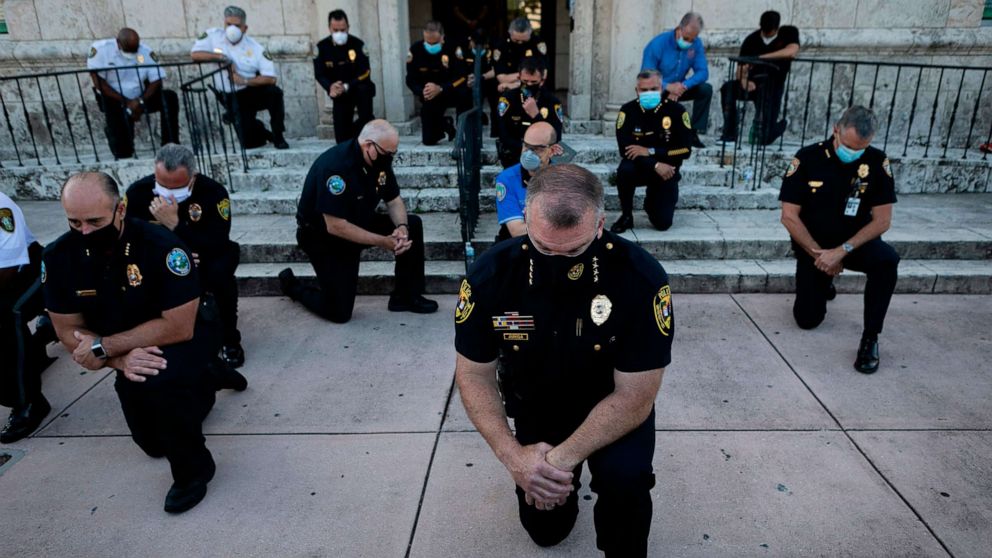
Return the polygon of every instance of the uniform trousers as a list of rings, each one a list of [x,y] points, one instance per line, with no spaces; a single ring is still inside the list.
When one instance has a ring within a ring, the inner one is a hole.
[[[347,92],[332,99],[333,107],[333,117],[335,140],[340,143],[357,137],[364,125],[373,119],[373,98],[375,94],[375,88],[369,83],[361,83]],[[355,121],[355,112],[357,108],[358,118]]]
[[[843,261],[844,268],[865,273],[867,278],[864,295],[864,335],[875,336],[882,332],[885,317],[897,280],[897,269],[900,258],[893,248],[878,238],[866,243],[846,256]],[[795,319],[800,328],[809,329],[817,327],[825,318],[827,298],[833,278],[817,269],[814,264],[814,259],[794,243],[793,248],[796,255],[796,297],[793,309]]]
[[[693,129],[698,134],[706,134],[708,129],[709,117],[709,112],[712,99],[713,89],[710,84],[703,82],[687,90],[678,100],[678,102],[693,101],[691,116],[691,124]]]
[[[445,109],[454,106],[458,115],[472,108],[471,90],[464,86],[443,90],[440,94],[428,101],[420,97],[422,103],[421,110],[422,142],[426,145],[435,145],[445,137],[444,115]]]
[[[280,137],[284,134],[285,111],[283,97],[283,91],[275,85],[245,87],[233,94],[229,93],[222,94],[224,103],[234,115],[235,121],[235,127],[238,132],[242,145],[246,148],[262,147],[270,139],[270,135],[261,122],[255,118],[259,111],[269,111],[271,136]]]
[[[587,460],[592,478],[590,489],[597,494],[594,512],[597,546],[609,558],[615,557],[634,558],[647,556],[647,546],[652,514],[651,488],[655,485],[652,463],[655,446],[655,414],[653,409],[650,416],[639,426],[618,440],[590,455]],[[573,484],[575,488],[564,505],[542,511],[526,503],[524,491],[517,485],[516,490],[521,523],[536,544],[543,546],[556,545],[567,537],[574,525],[578,512],[578,496],[582,466],[581,462],[573,471]],[[542,442],[557,446],[571,434],[548,426],[552,422],[525,415],[515,418],[516,438],[523,446]]]
[[[721,88],[721,100],[724,122],[722,137],[736,141],[738,134],[738,119],[737,100],[753,101],[755,105],[755,115],[754,120],[757,138],[760,143],[767,144],[776,140],[784,131],[784,123],[778,124],[778,118],[785,85],[775,80],[761,80],[756,82],[757,88],[753,91],[747,92],[738,80],[725,82]]]
[[[15,305],[29,289],[33,288],[39,276],[42,247],[36,242],[29,247],[30,263],[20,269],[7,287],[0,292],[0,405],[7,407],[16,408],[32,403],[41,396],[41,372],[52,362],[47,356],[44,344],[34,339],[30,333],[27,323],[33,316],[22,315],[19,320],[14,313]],[[19,351],[22,346],[25,352],[23,356],[24,368],[18,367]],[[37,304],[28,304],[41,308],[40,300]],[[40,288],[35,296],[41,297]],[[22,342],[18,344],[18,336]]]
[[[134,123],[126,111],[126,105],[118,101],[112,100],[104,96],[100,96],[102,107],[106,117],[106,133],[109,147],[116,158],[128,158],[134,156]],[[161,141],[162,145],[169,143],[179,143],[179,106],[178,95],[173,90],[161,89],[144,102],[144,113],[151,114],[161,111]]]
[[[238,323],[238,289],[235,274],[240,258],[239,244],[230,241],[228,246],[216,255],[204,259],[201,254],[201,265],[197,266],[203,291],[213,294],[219,313],[219,320],[222,325],[222,341],[224,345],[235,345],[241,342],[241,334],[237,327]]]
[[[653,169],[643,170],[633,160],[623,159],[617,170],[617,186],[622,212],[627,215],[632,214],[634,193],[637,186],[646,185],[646,193],[644,208],[653,226],[662,231],[668,230],[672,226],[675,208],[678,200],[678,188],[680,177],[678,170],[670,180],[663,180]]]
[[[351,319],[355,301],[361,252],[369,247],[349,242],[308,226],[300,226],[297,231],[298,246],[307,254],[316,275],[318,287],[296,282],[290,295],[311,311],[332,322],[345,323]],[[409,239],[413,242],[411,248],[395,258],[395,283],[392,295],[399,298],[406,298],[422,294],[424,289],[424,251],[422,222],[418,215],[408,214]],[[365,229],[377,234],[388,235],[394,231],[395,227],[388,215],[377,213]]]

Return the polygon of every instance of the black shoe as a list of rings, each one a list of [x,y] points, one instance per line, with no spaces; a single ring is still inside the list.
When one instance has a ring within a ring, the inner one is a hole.
[[[698,135],[699,134],[694,133],[693,136],[692,142],[692,146],[695,148],[699,148],[700,149],[705,148],[705,146],[701,141]]]
[[[164,510],[168,513],[179,514],[189,510],[196,506],[205,496],[207,492],[207,485],[213,478],[216,470],[216,466],[211,457],[208,468],[202,476],[181,487],[174,483],[168,492],[165,501]]]
[[[862,337],[854,366],[857,371],[866,374],[871,374],[877,371],[879,364],[879,347],[877,338],[872,338]]]
[[[447,137],[448,141],[452,141],[456,135],[456,131],[452,117],[448,116],[444,116],[444,130]]]
[[[232,368],[238,368],[244,365],[245,359],[245,353],[243,348],[240,343],[223,345],[220,352],[220,357],[226,364]]]
[[[272,142],[277,150],[284,150],[289,148],[288,144],[282,135],[273,135]]]
[[[293,292],[296,284],[296,278],[291,268],[286,268],[278,274],[278,279],[280,284],[280,288],[284,295],[295,301],[295,299],[291,293]]]
[[[212,361],[208,364],[208,372],[215,390],[230,389],[237,391],[244,391],[247,387],[247,379],[219,356],[215,356]]]
[[[632,215],[624,214],[611,226],[610,231],[617,234],[622,233],[628,230],[633,228],[634,222]]]
[[[35,341],[44,346],[45,345],[58,341],[58,338],[52,323],[47,314],[43,314],[36,322],[35,331],[33,337]]]
[[[388,305],[388,310],[394,312],[409,312],[421,314],[435,313],[438,309],[438,303],[428,299],[420,295],[416,295],[408,298],[399,298],[395,296],[390,297]]]
[[[831,282],[828,289],[827,293],[826,298],[827,301],[831,301],[835,299],[837,294],[836,288],[835,287],[833,283]]]
[[[37,429],[51,410],[50,404],[42,394],[37,400],[21,408],[16,408],[12,410],[8,419],[0,434],[0,443],[8,444],[13,443],[30,435]]]

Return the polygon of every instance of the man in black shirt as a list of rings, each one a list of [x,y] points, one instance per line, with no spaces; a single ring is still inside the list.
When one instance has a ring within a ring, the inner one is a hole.
[[[292,299],[300,302],[311,311],[333,322],[342,323],[350,321],[355,301],[361,251],[374,245],[395,255],[396,284],[388,305],[389,310],[431,313],[437,310],[437,303],[424,298],[424,251],[422,222],[417,215],[408,215],[391,165],[398,148],[399,138],[396,130],[387,121],[379,119],[366,124],[358,137],[325,151],[312,165],[306,178],[297,213],[297,239],[300,247],[308,256],[316,274],[319,288],[299,283],[289,267],[279,273],[282,291]],[[389,215],[375,212],[380,200],[385,203]]]
[[[337,144],[354,138],[365,124],[374,118],[372,102],[376,92],[375,85],[370,78],[370,64],[368,52],[362,40],[349,34],[349,22],[346,14],[342,9],[329,12],[328,20],[330,36],[317,43],[317,55],[313,62],[315,77],[323,89],[333,99],[333,114],[335,137]],[[354,121],[354,114],[357,107],[358,121]]]
[[[655,481],[652,464],[655,442],[653,405],[671,355],[674,322],[671,291],[666,273],[657,260],[637,245],[604,230],[603,187],[592,173],[576,165],[564,164],[543,169],[531,180],[527,194],[527,235],[497,243],[477,261],[462,284],[455,312],[456,379],[468,416],[515,481],[520,521],[536,544],[550,547],[566,539],[576,521],[582,463],[588,462],[592,478],[591,488],[599,495],[593,512],[598,546],[607,556],[646,557],[653,504],[650,493]],[[515,433],[510,428],[506,418],[514,418]]]
[[[454,106],[459,114],[472,108],[471,92],[468,83],[469,71],[465,64],[462,49],[453,43],[445,43],[443,27],[438,21],[428,21],[423,27],[423,40],[415,42],[409,49],[406,61],[406,84],[416,97],[421,100],[421,115],[422,139],[423,145],[436,145],[447,133],[449,141],[454,138],[455,128],[452,119],[444,116],[445,109]]]
[[[889,229],[896,196],[889,161],[884,152],[869,146],[878,124],[874,114],[864,107],[854,106],[845,111],[835,126],[832,138],[804,148],[798,152],[786,172],[779,198],[782,203],[782,222],[790,234],[797,262],[796,295],[793,311],[797,324],[804,329],[816,328],[826,316],[826,304],[835,294],[831,280],[846,268],[864,272],[867,277],[864,296],[864,326],[855,364],[857,370],[866,374],[875,372],[879,364],[878,339],[896,282],[899,257],[892,247],[881,240],[881,235]]]
[[[508,36],[495,44],[492,50],[492,59],[497,81],[497,89],[500,94],[521,87],[519,68],[521,61],[525,58],[537,56],[543,58],[547,56],[547,46],[541,39],[534,34],[530,21],[524,17],[520,17],[510,22]]]
[[[799,32],[796,27],[788,25],[780,27],[780,14],[775,11],[767,11],[761,16],[759,29],[747,36],[741,45],[739,56],[760,59],[760,63],[738,65],[736,80],[725,82],[721,89],[721,99],[724,118],[724,124],[721,141],[737,141],[737,100],[755,101],[755,127],[758,140],[764,144],[771,144],[785,131],[786,121],[778,121],[781,100],[785,90],[787,75],[791,67],[791,60],[797,57],[799,50]]]
[[[563,130],[563,116],[561,103],[556,96],[544,87],[547,70],[543,57],[529,57],[522,60],[519,69],[520,88],[507,91],[499,98],[498,107],[500,128],[499,147],[499,158],[504,169],[519,163],[524,135],[531,124],[538,122],[546,122],[552,125],[556,133],[557,142],[561,141]]]
[[[151,457],[167,457],[175,480],[165,499],[165,512],[182,513],[202,501],[216,468],[202,433],[202,422],[214,404],[214,391],[204,378],[208,355],[196,322],[200,290],[196,267],[180,239],[166,228],[125,217],[126,206],[120,198],[116,182],[108,174],[91,172],[73,175],[62,188],[62,202],[71,230],[45,248],[41,276],[46,306],[59,339],[78,364],[91,371],[109,367],[117,371],[115,386],[133,440]]]

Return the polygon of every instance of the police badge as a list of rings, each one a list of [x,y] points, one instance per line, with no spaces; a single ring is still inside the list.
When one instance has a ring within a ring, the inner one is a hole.
[[[129,284],[132,287],[137,287],[141,285],[142,281],[142,276],[139,267],[135,264],[129,264],[127,267],[126,273]]]
[[[189,217],[192,222],[197,222],[201,219],[202,215],[202,209],[200,205],[195,203],[191,203],[189,207]]]
[[[591,318],[595,325],[600,326],[608,320],[612,310],[612,302],[604,295],[598,295],[592,299],[590,314],[591,312]]]

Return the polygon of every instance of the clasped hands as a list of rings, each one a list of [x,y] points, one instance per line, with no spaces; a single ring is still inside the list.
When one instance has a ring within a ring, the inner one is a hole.
[[[128,380],[139,383],[146,381],[145,376],[156,376],[160,370],[165,370],[168,362],[162,357],[163,353],[159,347],[155,346],[136,348],[129,351],[117,365]],[[108,365],[107,361],[96,357],[92,350],[94,336],[81,333],[73,330],[73,338],[78,342],[77,346],[73,351],[72,358],[78,364],[89,370],[93,371],[101,369]]]
[[[535,507],[539,510],[550,510],[559,505],[563,505],[574,488],[572,482],[574,465],[563,463],[553,454],[548,455],[555,448],[549,444],[542,442],[521,447],[507,467],[515,483],[524,491],[526,503]]]
[[[826,274],[832,277],[839,275],[843,270],[843,265],[842,261],[846,254],[842,247],[838,247],[833,249],[813,249],[813,255],[815,258],[814,264],[817,269]]]
[[[397,226],[391,234],[387,236],[383,236],[380,245],[383,249],[391,251],[397,256],[402,254],[407,251],[412,247],[412,240],[409,239],[409,234],[406,226]]]

